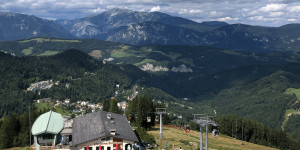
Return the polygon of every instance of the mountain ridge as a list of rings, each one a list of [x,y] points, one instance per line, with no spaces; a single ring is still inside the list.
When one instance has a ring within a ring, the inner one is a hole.
[[[62,28],[62,27],[58,25],[53,21],[36,17],[32,15],[28,15],[16,13],[4,12],[6,13],[0,13],[0,40],[10,40],[23,39],[42,36],[46,36],[62,38],[73,38],[73,36]]]
[[[228,24],[224,22],[213,21],[200,23],[180,17],[173,16],[159,12],[144,12],[134,11],[127,9],[111,9],[99,14],[72,20],[61,20],[53,21],[23,14],[9,13],[2,13],[0,20],[0,40],[17,40],[38,37],[54,37],[72,39],[92,38],[117,42],[124,42],[133,45],[179,45],[204,46],[208,46],[226,49],[241,50],[253,52],[264,51],[300,51],[300,24],[289,24],[278,27],[255,26],[243,24]]]

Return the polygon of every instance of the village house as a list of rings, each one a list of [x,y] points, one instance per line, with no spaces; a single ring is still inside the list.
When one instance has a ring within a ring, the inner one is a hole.
[[[70,83],[66,83],[65,87],[68,88],[72,85]]]
[[[89,101],[82,101],[81,104],[81,106],[85,106],[89,104]]]
[[[127,102],[125,101],[124,101],[117,103],[117,106],[123,110],[125,110],[127,107]]]
[[[70,99],[65,99],[64,101],[64,105],[69,105],[70,103]]]
[[[42,98],[44,99],[39,99],[35,101],[38,103],[47,103],[51,101],[51,99],[49,98]]]
[[[56,107],[62,105],[63,102],[58,100],[57,99],[55,106]]]
[[[125,150],[132,149],[134,143],[139,141],[131,127],[128,122],[127,118],[123,115],[102,111],[96,112],[74,118],[73,120],[72,139],[72,148],[76,150],[87,150],[87,146],[89,150],[99,150],[99,146],[101,146],[101,150]]]

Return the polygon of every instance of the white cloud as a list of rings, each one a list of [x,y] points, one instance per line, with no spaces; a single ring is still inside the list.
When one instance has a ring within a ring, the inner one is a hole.
[[[99,6],[97,9],[93,9],[92,12],[95,13],[100,13],[105,11],[105,9],[101,9]]]
[[[248,19],[253,20],[264,20],[264,17],[262,16],[253,16],[255,17],[251,17]]]
[[[161,10],[160,6],[155,6],[157,7],[152,7],[150,11],[149,12],[161,11],[159,10]]]
[[[182,14],[193,14],[202,13],[203,11],[204,10],[196,9],[192,9],[190,10],[186,9],[182,9],[177,13]]]
[[[269,18],[262,16],[255,16],[253,17],[249,17],[250,20],[263,21],[273,21],[280,20],[280,18]]]
[[[291,6],[290,8],[289,6],[287,10],[294,13],[299,12],[300,12],[300,6]]]
[[[188,11],[190,12],[189,13],[193,14],[198,13],[204,12],[202,10],[196,9],[192,9]]]
[[[216,20],[223,21],[229,21],[234,20],[235,21],[239,19],[237,18],[233,18],[226,16],[228,17],[219,18]]]
[[[200,21],[225,20],[226,21],[239,21],[239,23],[248,24],[268,26],[280,26],[289,23],[289,19],[295,19],[295,21],[300,21],[300,0],[261,0],[257,1],[241,0],[228,0],[224,1],[220,0],[207,0],[203,1],[197,0],[125,0],[1,0],[0,8],[0,12],[6,11],[34,15],[44,18],[71,19],[80,18],[100,13],[112,8],[127,8],[136,11],[160,11],[174,16],[178,16],[193,20]]]
[[[213,11],[212,11],[209,13],[211,17],[221,17],[223,14],[223,12]]]
[[[188,12],[188,10],[186,9],[181,9],[179,12],[179,14],[184,14]]]
[[[211,10],[210,15],[213,16],[217,15],[217,12],[216,11],[212,11]]]
[[[288,19],[289,22],[294,22],[298,20],[295,19]]]
[[[267,4],[266,6],[259,9],[260,11],[265,12],[278,11],[283,9],[288,5],[286,4]]]
[[[271,12],[270,15],[272,17],[278,17],[283,15],[283,12]]]

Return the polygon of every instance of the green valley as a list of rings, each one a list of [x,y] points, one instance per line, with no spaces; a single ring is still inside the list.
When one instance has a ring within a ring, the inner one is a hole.
[[[149,95],[153,100],[165,102],[172,114],[181,114],[184,120],[191,120],[193,113],[206,113],[213,114],[213,110],[217,111],[217,116],[224,114],[234,114],[240,117],[245,117],[259,121],[270,127],[278,130],[282,129],[291,135],[296,136],[295,125],[299,124],[297,115],[292,115],[287,119],[290,113],[294,114],[300,108],[297,97],[300,87],[300,53],[294,52],[279,52],[257,53],[219,49],[210,47],[172,46],[153,45],[145,46],[136,46],[91,39],[70,40],[47,38],[39,38],[21,41],[0,42],[0,49],[7,53],[1,53],[2,88],[0,92],[9,94],[1,98],[1,115],[7,115],[13,112],[24,112],[24,107],[34,100],[41,98],[64,99],[69,98],[74,101],[81,100],[96,102],[100,102],[104,99],[114,97],[119,101],[126,100],[132,96],[134,92],[138,91],[138,95]],[[40,94],[24,91],[32,83],[51,79],[62,83],[47,90],[42,90]],[[96,75],[92,77],[84,73],[93,73]],[[17,55],[17,57],[10,56],[9,53]],[[116,89],[116,84],[120,85],[120,89]],[[70,88],[66,88],[66,84],[70,84]],[[73,48],[81,50],[67,50]],[[138,85],[134,91],[134,85]],[[30,47],[30,50],[23,51]]]

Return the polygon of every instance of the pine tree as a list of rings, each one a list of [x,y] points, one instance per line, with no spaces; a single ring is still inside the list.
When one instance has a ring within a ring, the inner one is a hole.
[[[13,145],[18,142],[16,141],[19,130],[19,122],[15,114],[10,117],[7,117],[2,120],[4,120],[1,126],[0,133],[0,148],[9,148],[17,145]]]
[[[110,103],[108,99],[104,99],[103,104],[103,111],[109,111],[110,105]]]
[[[123,112],[118,108],[117,103],[118,102],[114,99],[113,98],[110,102],[109,112],[120,114]]]

